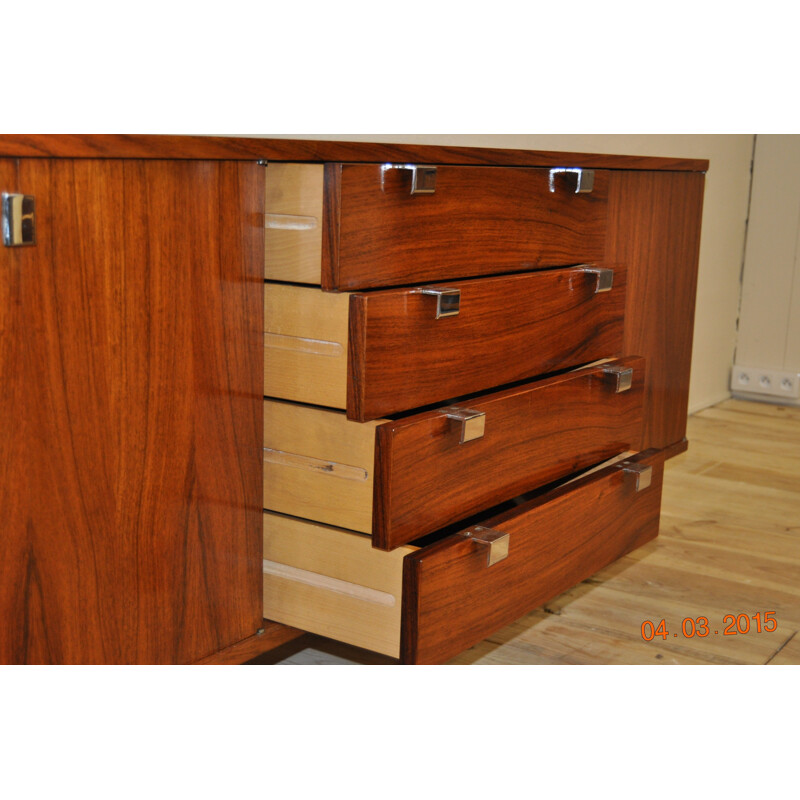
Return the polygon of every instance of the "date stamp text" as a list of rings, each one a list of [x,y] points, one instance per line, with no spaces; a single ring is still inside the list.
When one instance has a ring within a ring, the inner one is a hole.
[[[712,626],[707,617],[702,616],[695,618],[688,617],[683,619],[680,626],[680,634],[685,638],[692,638],[696,636],[702,638],[712,635],[722,635],[726,636],[743,635],[750,633],[770,633],[777,630],[778,624],[773,611],[757,612],[751,616],[745,613],[735,614],[727,614],[723,617],[722,624]],[[656,622],[647,619],[642,623],[641,630],[642,638],[649,642],[660,636],[663,640],[680,636],[678,632],[667,630],[667,622],[663,619]]]

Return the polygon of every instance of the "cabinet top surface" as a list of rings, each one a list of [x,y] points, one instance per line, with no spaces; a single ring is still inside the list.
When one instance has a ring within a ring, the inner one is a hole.
[[[370,162],[393,161],[426,162],[440,164],[518,166],[536,167],[575,166],[604,169],[647,170],[671,170],[705,172],[708,168],[708,160],[661,157],[629,156],[507,149],[354,142],[204,136],[97,134],[0,134],[0,157],[113,158],[237,160],[258,160],[302,162]]]

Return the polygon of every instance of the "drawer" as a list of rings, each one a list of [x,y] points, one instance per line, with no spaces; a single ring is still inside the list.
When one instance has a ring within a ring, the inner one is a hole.
[[[430,166],[420,169],[412,165],[376,164],[271,164],[267,171],[266,227],[267,243],[266,279],[322,285],[327,290],[346,291],[480,276],[603,261],[607,222],[608,172],[494,167]]]
[[[264,527],[264,617],[413,663],[442,663],[468,648],[658,535],[664,453],[648,451],[549,491],[517,507],[482,521],[477,531],[474,526],[422,548],[408,546],[387,554],[370,548],[368,537],[267,512]],[[483,540],[498,539],[493,548]]]
[[[272,397],[345,410],[350,419],[365,421],[425,406],[597,360],[621,355],[625,293],[625,273],[602,269],[566,268],[509,276],[443,283],[430,286],[349,294],[326,293],[313,288],[267,283],[265,298],[265,395]]]
[[[380,420],[365,424],[348,421],[341,412],[265,400],[264,496],[266,509],[371,534],[375,548],[392,549],[494,505],[622,453],[641,449],[645,362],[633,356],[468,400],[463,407],[439,409],[396,420]]]

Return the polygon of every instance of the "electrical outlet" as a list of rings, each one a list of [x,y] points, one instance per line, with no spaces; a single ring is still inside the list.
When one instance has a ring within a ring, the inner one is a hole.
[[[739,392],[753,394],[760,394],[778,398],[795,399],[800,398],[800,373],[744,367],[735,365],[732,372],[731,383],[731,390],[735,393]]]

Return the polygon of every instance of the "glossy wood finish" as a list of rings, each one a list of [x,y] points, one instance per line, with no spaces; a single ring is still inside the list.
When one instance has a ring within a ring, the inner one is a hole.
[[[373,545],[388,550],[553,481],[627,451],[640,449],[645,363],[633,357],[616,363],[633,369],[633,388],[617,395],[597,366],[468,401],[470,408],[486,413],[485,437],[461,445],[459,427],[439,412],[430,412],[378,426],[373,509]]]
[[[401,656],[405,663],[434,664],[450,658],[658,535],[664,459],[654,450],[631,459],[653,467],[653,481],[649,488],[637,493],[634,482],[616,465],[546,494],[518,508],[483,523],[489,528],[511,534],[508,558],[488,568],[486,550],[475,541],[456,535],[407,556],[404,562]]]
[[[461,290],[460,314],[436,320],[436,298],[421,293],[419,289],[382,291],[352,295],[350,303],[347,411],[349,419],[364,421],[416,408],[580,364],[620,355],[625,288],[625,269],[615,271],[613,290],[596,294],[597,276],[575,268],[459,282],[441,282],[437,285]]]
[[[626,172],[613,174],[610,179],[609,228],[606,260],[609,266],[628,264],[628,278],[623,352],[642,354],[648,361],[644,447],[663,448],[685,438],[692,348],[704,183],[703,174]]]
[[[249,661],[298,639],[306,634],[307,632],[267,620],[263,620],[261,632],[212,655],[195,662],[195,665],[238,665]]]
[[[336,204],[325,214],[332,219],[338,240],[338,259],[323,266],[323,289],[343,291],[465,278],[601,261],[605,250],[608,172],[596,171],[593,192],[578,194],[561,178],[555,179],[555,192],[549,190],[550,171],[545,169],[482,168],[438,166],[435,194],[410,195],[410,171],[399,169],[384,170],[380,165],[344,165],[334,179],[336,188],[326,191],[326,202]]]
[[[187,663],[202,659],[252,635],[261,627],[261,487],[263,316],[262,302],[264,170],[253,163],[33,160],[0,161],[2,187],[36,195],[38,245],[15,249],[0,247],[0,396],[0,506],[3,516],[0,561],[0,663]]]
[[[613,169],[704,171],[708,169],[708,160],[572,153],[509,149],[465,148],[450,146],[435,146],[234,137],[101,134],[0,134],[0,156],[25,157],[253,160],[264,159],[279,161],[396,162],[520,166],[579,166]]]

